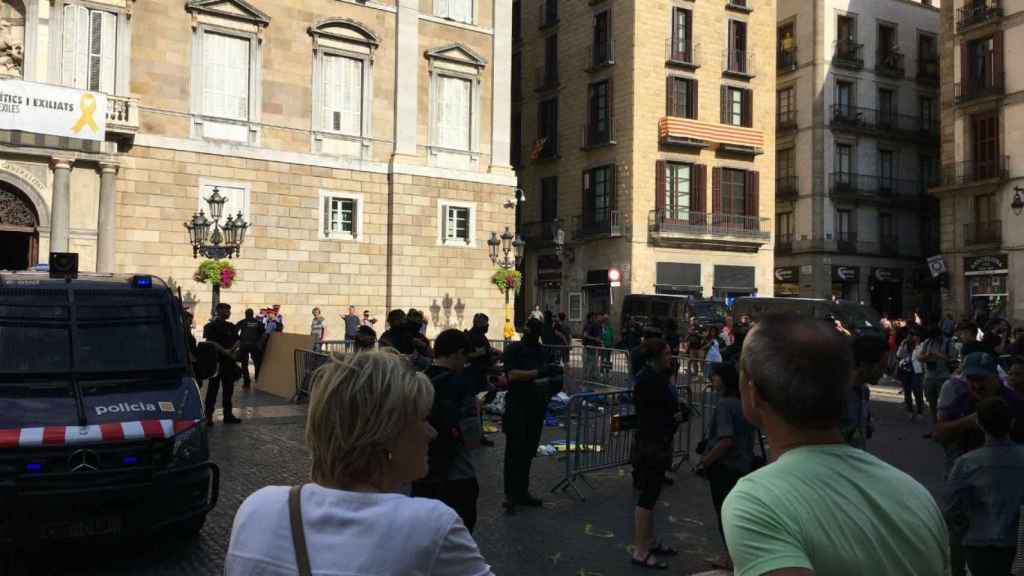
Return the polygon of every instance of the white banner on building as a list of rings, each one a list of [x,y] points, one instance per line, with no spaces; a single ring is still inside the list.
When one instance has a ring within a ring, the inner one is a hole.
[[[2,80],[0,84],[0,129],[36,133],[87,140],[101,141],[105,139],[107,103],[107,98],[105,94],[52,85],[13,80]]]

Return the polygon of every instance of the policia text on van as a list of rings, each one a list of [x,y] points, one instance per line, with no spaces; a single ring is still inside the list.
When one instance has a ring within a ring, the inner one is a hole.
[[[219,471],[209,460],[206,432],[201,423],[202,406],[186,352],[181,305],[162,280],[146,276],[90,276],[68,281],[38,273],[0,273],[0,544],[29,545],[43,541],[139,532],[169,526],[197,532],[217,500]]]

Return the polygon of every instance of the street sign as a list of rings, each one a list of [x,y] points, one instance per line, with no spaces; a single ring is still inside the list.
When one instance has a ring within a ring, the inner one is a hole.
[[[936,278],[947,272],[947,268],[944,259],[941,255],[937,255],[927,258],[927,261],[932,278]]]
[[[859,275],[860,271],[859,267],[851,266],[832,266],[832,281],[836,283],[854,283],[859,282]]]
[[[612,287],[620,287],[621,283],[622,275],[619,269],[614,267],[608,269],[608,280]]]
[[[800,268],[796,266],[792,266],[788,267],[776,267],[774,270],[774,276],[776,283],[795,283],[799,282],[800,276]]]

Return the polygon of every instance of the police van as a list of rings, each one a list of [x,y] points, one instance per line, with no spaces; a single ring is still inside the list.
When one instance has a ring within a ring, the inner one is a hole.
[[[76,270],[53,271],[48,272],[0,272],[0,545],[7,546],[144,533],[162,527],[195,534],[217,502],[220,470],[210,460],[198,386],[193,376],[180,301],[160,278],[142,275],[77,275]]]

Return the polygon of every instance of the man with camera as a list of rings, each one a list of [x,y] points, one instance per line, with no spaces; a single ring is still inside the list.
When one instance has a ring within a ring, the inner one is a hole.
[[[555,363],[540,342],[544,322],[531,318],[527,324],[521,341],[509,345],[504,353],[503,362],[509,383],[509,390],[506,397],[503,425],[506,436],[506,444],[504,460],[504,489],[506,500],[503,505],[509,513],[514,513],[516,505],[542,507],[542,500],[531,495],[528,489],[531,465],[540,441],[547,405],[553,395],[560,391],[562,386],[562,368]]]

